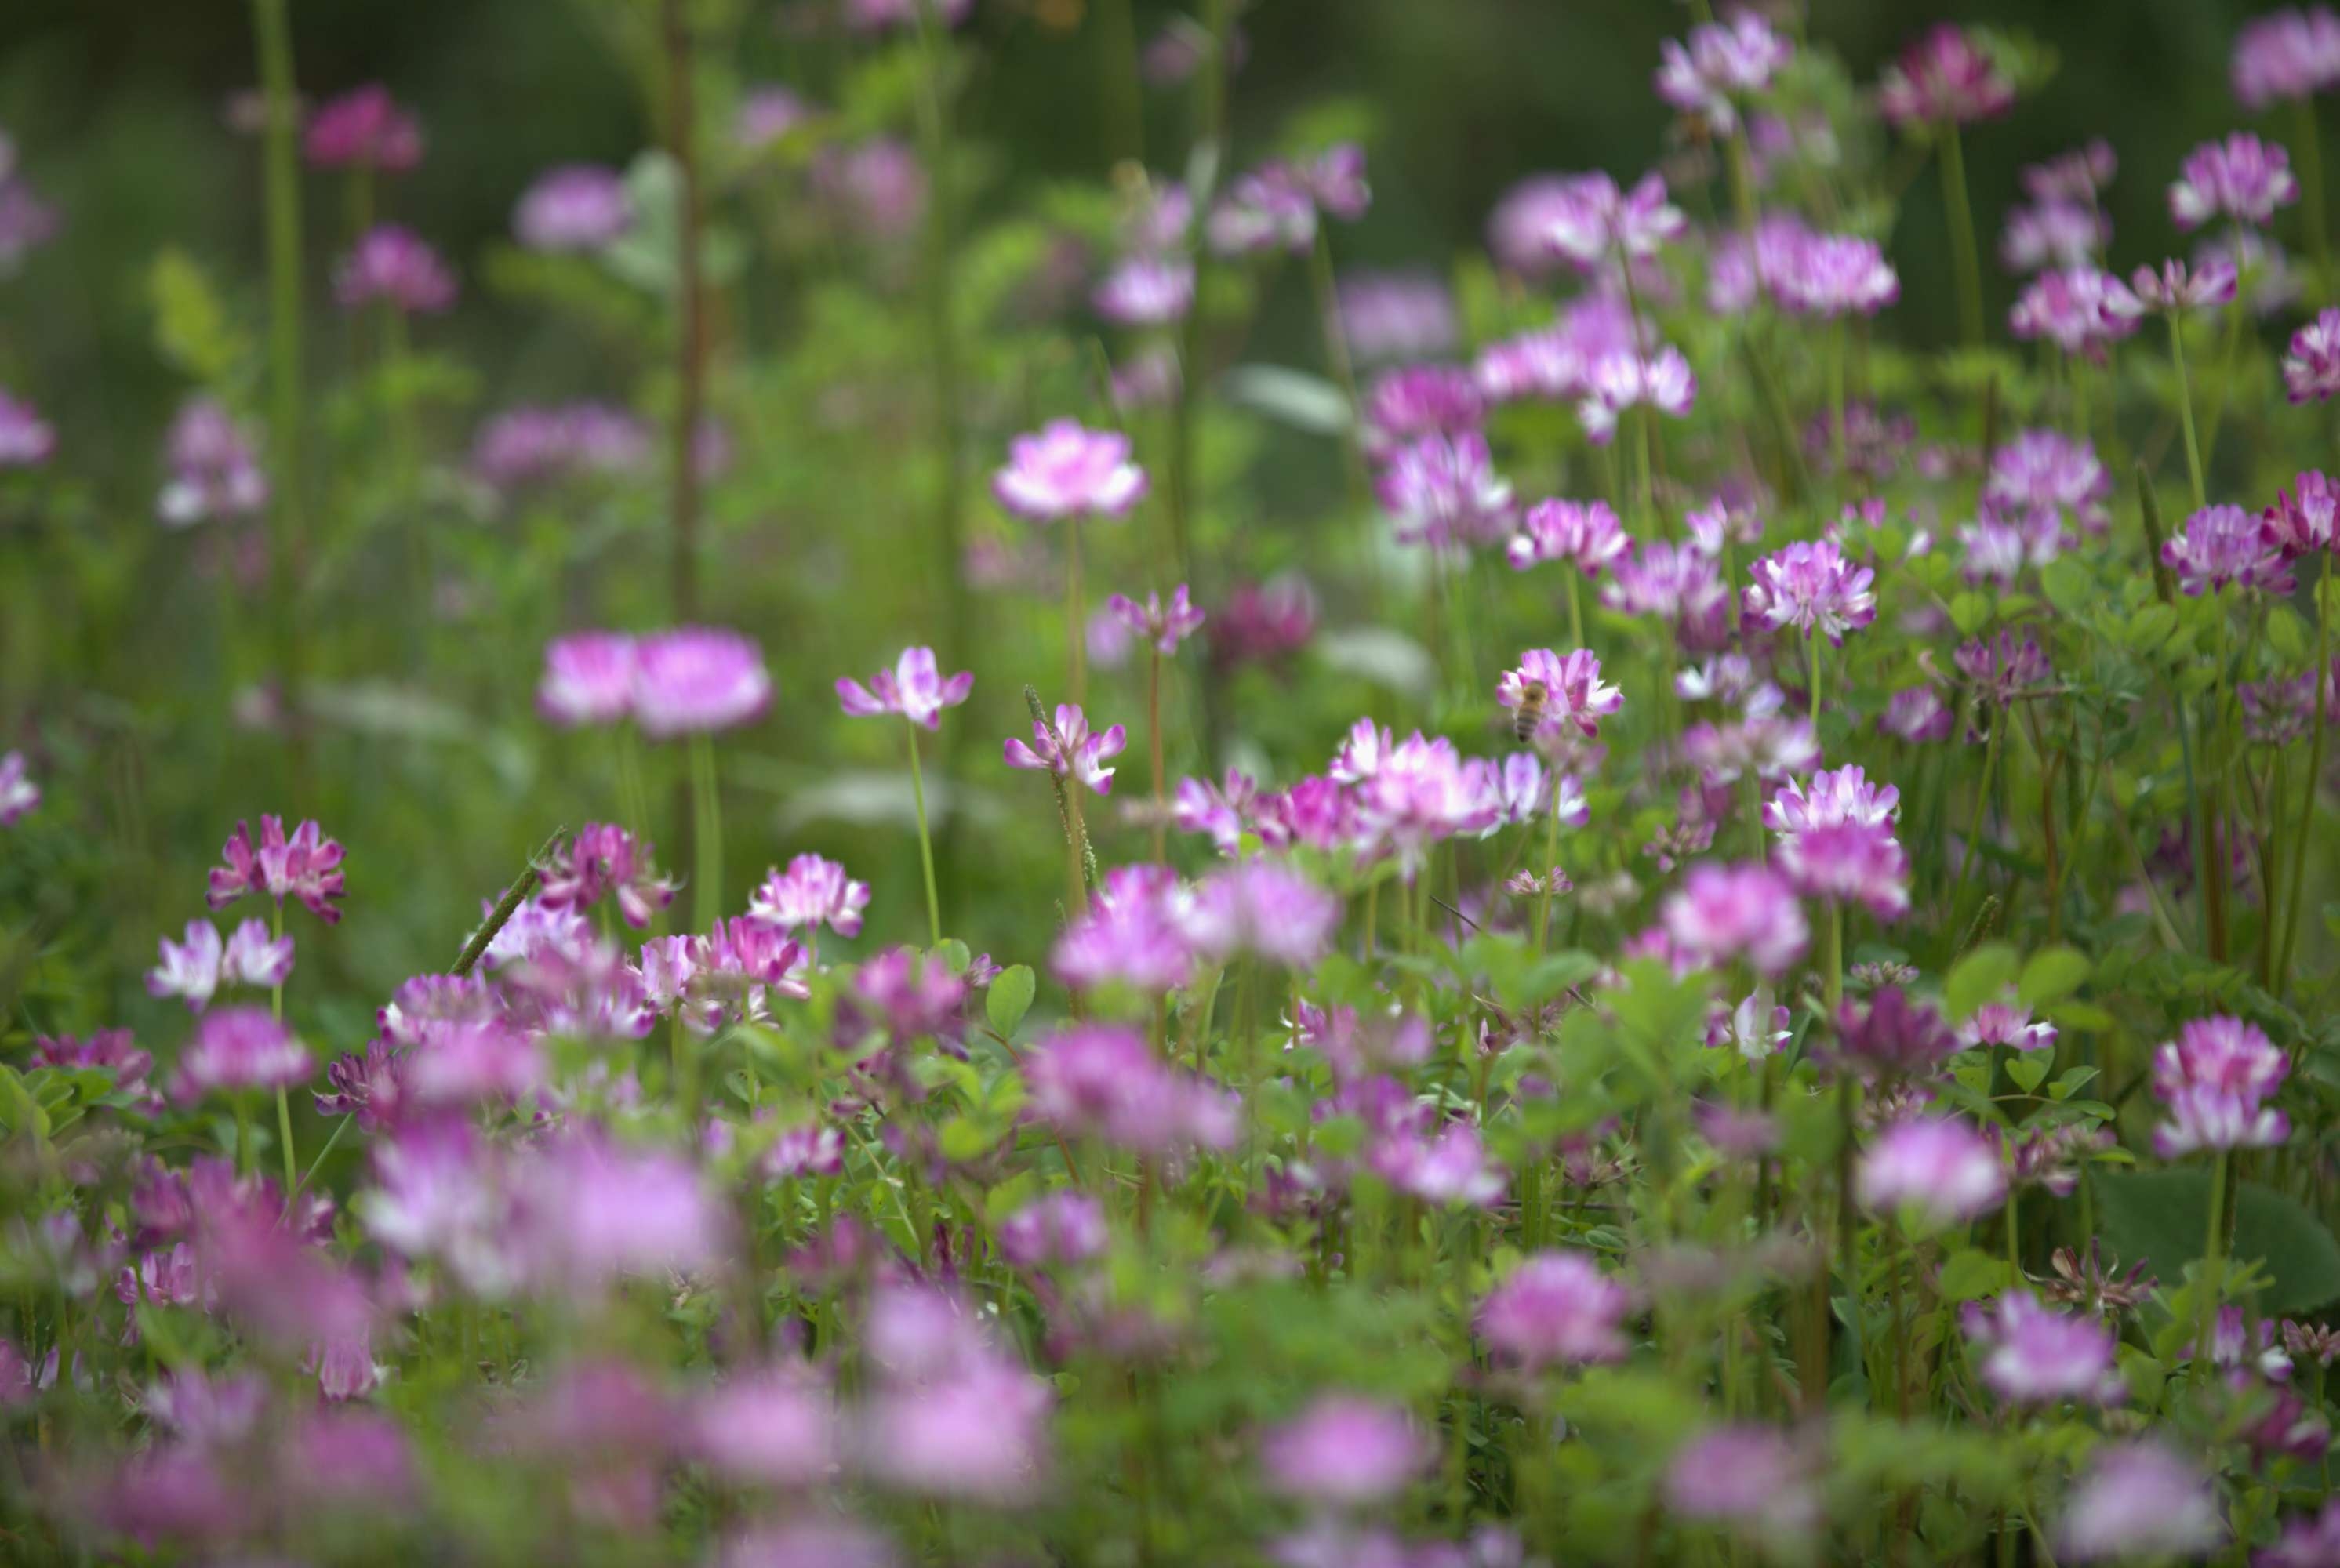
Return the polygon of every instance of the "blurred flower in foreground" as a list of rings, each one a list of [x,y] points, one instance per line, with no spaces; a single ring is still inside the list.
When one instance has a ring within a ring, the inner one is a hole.
[[[264,508],[270,498],[270,485],[259,468],[253,451],[223,406],[210,398],[199,398],[185,403],[171,427],[167,443],[173,476],[156,499],[157,517],[168,527],[182,528],[207,520],[253,516]]]
[[[0,755],[0,827],[12,826],[39,806],[43,793],[31,777],[23,753],[11,750]]]
[[[550,722],[570,726],[616,722],[631,712],[637,649],[636,639],[621,634],[595,631],[553,638],[546,646],[544,670],[538,685],[538,711]]]
[[[2234,1017],[2216,1016],[2182,1024],[2176,1038],[2157,1047],[2152,1064],[2152,1093],[2166,1106],[2169,1119],[2154,1129],[2155,1151],[2166,1160],[2198,1150],[2275,1147],[2287,1139],[2290,1129],[2286,1113],[2266,1104],[2289,1073],[2290,1060],[2258,1027]]]
[[[398,105],[384,84],[368,84],[323,103],[309,119],[305,133],[305,153],[310,165],[320,168],[361,168],[402,173],[420,164],[424,144],[419,123],[411,112]]]
[[[1030,520],[1043,522],[1069,518],[1124,515],[1146,492],[1146,475],[1130,458],[1129,438],[1114,431],[1091,431],[1074,419],[1057,419],[1038,432],[1016,437],[1010,443],[1009,461],[994,474],[992,490],[1004,508]]]
[[[2181,232],[2198,228],[2222,215],[2242,224],[2263,225],[2270,222],[2276,208],[2296,202],[2299,191],[2284,148],[2246,133],[2237,132],[2193,150],[2182,163],[2180,178],[2169,187],[2167,200],[2172,221]]]
[[[2230,80],[2236,97],[2246,109],[2258,111],[2276,100],[2305,101],[2340,84],[2340,20],[2328,6],[2318,5],[2305,9],[2288,7],[2247,21],[2237,32],[2230,63]]]
[[[2340,390],[2340,309],[2327,308],[2294,333],[2281,362],[2288,399],[2295,403],[2326,400]],[[5,424],[5,399],[0,396],[0,424]],[[0,440],[0,460],[5,460],[5,440]]]
[[[435,251],[414,232],[399,225],[384,223],[366,232],[335,270],[335,298],[344,310],[356,310],[377,301],[404,313],[441,313],[452,307],[458,293],[457,282]]]
[[[1430,272],[1356,271],[1342,275],[1337,290],[1339,317],[1352,357],[1362,365],[1388,360],[1420,360],[1452,352],[1461,340],[1461,324],[1451,291],[1443,280]]]
[[[760,652],[752,640],[727,629],[688,626],[647,636],[634,646],[630,711],[648,736],[659,738],[737,727],[760,717],[771,704],[772,685]]]
[[[189,1104],[213,1090],[271,1090],[300,1084],[309,1078],[314,1066],[307,1049],[262,1006],[239,1006],[214,1011],[204,1016],[193,1040],[182,1051],[173,1088],[174,1099]]]
[[[2006,1178],[1997,1143],[1959,1120],[1918,1117],[1889,1128],[1861,1157],[1855,1183],[1859,1202],[1872,1213],[1896,1214],[1934,1228],[1962,1223],[1997,1209],[2005,1199]]]
[[[46,461],[55,451],[55,435],[53,427],[42,419],[30,400],[17,399],[0,389],[0,468],[35,467]]]
[[[2226,1533],[2207,1481],[2196,1467],[2156,1441],[2146,1440],[2099,1448],[2068,1496],[2056,1533],[2059,1556],[2073,1561],[2181,1559],[2204,1555],[2223,1542]]]
[[[1632,1302],[1627,1287],[1601,1274],[1590,1255],[1552,1250],[1529,1257],[1483,1298],[1474,1319],[1478,1332],[1497,1360],[1532,1373],[1555,1365],[1580,1365],[1622,1360],[1630,1346],[1622,1326]]]
[[[1284,1494],[1325,1506],[1357,1506],[1373,1503],[1400,1491],[1428,1464],[1433,1451],[1404,1411],[1355,1396],[1326,1395],[1294,1419],[1271,1429],[1263,1438],[1261,1456],[1270,1485]]]
[[[1681,1517],[1716,1522],[1792,1553],[1821,1523],[1825,1514],[1817,1485],[1818,1455],[1790,1433],[1757,1425],[1738,1425],[1710,1429],[1677,1451],[1665,1471],[1665,1495],[1672,1509]]]

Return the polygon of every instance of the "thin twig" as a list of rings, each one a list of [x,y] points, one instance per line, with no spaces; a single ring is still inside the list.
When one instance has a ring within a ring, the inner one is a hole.
[[[565,827],[557,828],[507,890],[479,928],[469,937],[451,972],[460,977],[468,977],[494,939],[540,880],[541,868],[565,833]]]

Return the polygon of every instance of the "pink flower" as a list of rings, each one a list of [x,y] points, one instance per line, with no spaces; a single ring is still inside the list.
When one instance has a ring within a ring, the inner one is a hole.
[[[222,849],[224,864],[209,872],[206,900],[212,909],[223,909],[249,892],[264,893],[281,907],[289,894],[330,925],[339,921],[342,912],[333,905],[344,896],[343,850],[338,842],[324,838],[316,821],[303,821],[288,840],[280,816],[263,814],[262,844],[253,850],[246,823],[240,821]]]
[[[2081,531],[2099,535],[2109,523],[2105,504],[2111,492],[2111,479],[2089,442],[2049,429],[2026,429],[2002,443],[1994,453],[1983,492],[1986,500],[2008,509],[2052,508]]]
[[[2291,489],[2279,490],[2276,503],[2266,509],[2262,518],[2262,536],[2288,560],[2320,552],[2331,552],[2340,546],[2340,488],[2320,471],[2301,471]]]
[[[2134,333],[2137,321],[2110,308],[2116,297],[2125,292],[2117,279],[2089,263],[2041,273],[2026,288],[2008,314],[2009,331],[2019,340],[2048,339],[2068,353],[2084,355],[2097,363],[2103,363],[2105,345]]]
[[[1052,970],[1067,986],[1085,991],[1116,981],[1140,991],[1161,991],[1186,983],[1192,966],[1185,936],[1177,923],[1178,890],[1175,875],[1165,867],[1135,865],[1113,868],[1086,914],[1067,924],[1052,954]],[[1189,779],[1180,785],[1182,804],[1188,786],[1199,784]]]
[[[835,687],[844,712],[851,716],[873,716],[893,712],[932,731],[937,730],[941,709],[964,704],[972,689],[973,674],[964,671],[946,680],[939,676],[933,649],[914,646],[902,651],[893,670],[878,670],[868,688],[849,678],[839,677]]]
[[[1213,209],[1205,229],[1213,251],[1227,257],[1277,251],[1304,253],[1315,238],[1318,213],[1315,200],[1304,175],[1286,163],[1273,161],[1234,179]]]
[[[305,156],[312,166],[320,168],[364,167],[390,173],[408,172],[419,164],[424,149],[421,133],[414,115],[396,104],[384,85],[370,83],[326,102],[311,116],[305,131]]]
[[[1365,455],[1376,462],[1386,462],[1406,445],[1424,436],[1438,435],[1451,438],[1480,429],[1485,417],[1485,399],[1470,372],[1445,365],[1413,365],[1389,370],[1374,380],[1359,410],[1360,441]]]
[[[1203,881],[1175,913],[1177,926],[1195,952],[1222,962],[1239,952],[1254,953],[1294,969],[1309,969],[1325,955],[1341,920],[1342,902],[1294,871],[1270,860],[1254,859],[1216,873]]]
[[[2229,72],[2235,94],[2246,109],[2259,111],[2276,99],[2305,100],[2340,83],[2340,21],[2327,6],[2316,5],[2304,11],[2295,8],[2273,12],[2246,23],[2236,35]]]
[[[1270,1430],[1263,1438],[1261,1457],[1270,1486],[1287,1495],[1319,1505],[1352,1507],[1372,1504],[1402,1491],[1427,1464],[1433,1452],[1410,1417],[1401,1410],[1353,1395],[1322,1396],[1299,1415]]]
[[[1927,744],[1947,739],[1952,727],[1952,715],[1933,686],[1920,685],[1895,693],[1878,721],[1879,730],[1912,744]]]
[[[720,628],[684,626],[642,638],[635,647],[630,707],[645,734],[655,739],[720,730],[750,723],[768,711],[773,689],[759,650],[749,638]]]
[[[2018,696],[2029,695],[2046,687],[2054,674],[2034,635],[2004,626],[1992,640],[1973,639],[1960,646],[1954,655],[1954,665],[1996,705],[2004,707]]]
[[[2161,562],[2176,573],[2179,586],[2188,597],[2199,597],[2229,585],[2285,597],[2294,590],[2293,572],[2278,546],[2265,536],[2260,520],[2238,506],[2216,505],[2193,513],[2181,534],[2163,543]]]
[[[1073,419],[1057,419],[1037,433],[1016,437],[1010,443],[1009,462],[994,473],[993,490],[999,502],[1010,511],[1036,522],[1086,516],[1123,516],[1146,492],[1146,475],[1132,459],[1129,439],[1114,431],[1091,431]]]
[[[1588,577],[1596,577],[1631,547],[1612,508],[1604,501],[1580,502],[1549,498],[1530,508],[1522,520],[1522,531],[1508,546],[1508,557],[1513,568],[1522,570],[1541,562],[1557,560],[1572,563]]]
[[[828,1395],[808,1377],[780,1369],[751,1371],[706,1391],[693,1401],[687,1422],[689,1449],[718,1474],[736,1483],[804,1489],[829,1482],[838,1463],[837,1417]]]
[[[1738,127],[1738,101],[1762,92],[1792,54],[1792,43],[1761,16],[1749,10],[1733,14],[1726,24],[1704,24],[1691,29],[1686,44],[1671,40],[1661,43],[1661,64],[1655,75],[1656,93],[1663,101],[1700,122],[1711,136],[1727,139]]]
[[[1497,1360],[1532,1372],[1555,1365],[1579,1365],[1622,1360],[1629,1347],[1622,1324],[1632,1304],[1627,1288],[1602,1275],[1590,1255],[1550,1250],[1531,1256],[1482,1299],[1474,1320],[1479,1334]]]
[[[145,977],[149,993],[156,997],[177,996],[185,1000],[192,1011],[201,1013],[217,987],[223,950],[218,931],[207,920],[188,922],[183,942],[174,944],[166,937],[160,941],[160,963]]]
[[[597,1134],[576,1134],[528,1153],[514,1170],[512,1248],[529,1277],[543,1288],[591,1296],[619,1277],[706,1268],[720,1260],[726,1228],[723,1208],[708,1193],[696,1169],[663,1151],[623,1148]]]
[[[1824,1521],[1824,1505],[1818,1488],[1819,1455],[1792,1434],[1760,1425],[1742,1424],[1710,1429],[1679,1449],[1665,1473],[1665,1498],[1674,1511],[1686,1518],[1716,1521],[1743,1529],[1760,1541],[1778,1545],[1783,1555],[1801,1555],[1800,1547]]]
[[[524,192],[514,212],[513,227],[520,244],[533,250],[548,251],[598,251],[625,233],[633,222],[632,204],[622,175],[614,170],[590,164],[568,164],[547,171]]]
[[[196,398],[184,404],[171,426],[167,445],[174,475],[157,497],[157,516],[167,528],[184,528],[208,519],[251,517],[265,508],[271,490],[250,446],[224,408],[213,399]]]
[[[2289,1073],[2289,1059],[2256,1027],[2233,1017],[2216,1016],[2183,1024],[2176,1038],[2156,1050],[2152,1077],[2153,1092],[2167,1107],[2169,1120],[2155,1128],[2155,1151],[2166,1159],[2197,1150],[2276,1147],[2287,1139],[2290,1126],[2285,1113],[2264,1104]]]
[[[791,860],[785,874],[774,868],[752,897],[749,913],[754,919],[794,932],[826,923],[841,936],[857,937],[862,929],[862,912],[871,900],[868,884],[848,878],[845,866],[815,854],[801,854]]]
[[[1001,1253],[1012,1266],[1026,1269],[1059,1268],[1087,1261],[1104,1253],[1110,1239],[1103,1206],[1084,1192],[1060,1191],[1042,1195],[997,1225],[996,1234]]]
[[[1763,811],[1763,822],[1786,840],[1814,828],[1854,823],[1868,826],[1889,826],[1899,817],[1899,797],[1897,786],[1871,783],[1861,767],[1854,764],[1834,771],[1824,770],[1815,773],[1807,784],[1791,780],[1774,794]]]
[[[2107,286],[2104,308],[2107,316],[2132,321],[2150,311],[2172,314],[2228,303],[2236,296],[2237,275],[2232,261],[2218,259],[2192,271],[2183,260],[2169,259],[2157,269],[2147,265],[2137,268],[2126,287],[2116,281]]]
[[[632,706],[637,646],[632,636],[609,632],[584,632],[553,639],[545,648],[545,664],[537,695],[538,711],[550,722],[569,726],[615,722],[630,715]]]
[[[172,1096],[182,1103],[193,1103],[213,1090],[274,1090],[303,1082],[312,1071],[312,1060],[307,1050],[262,1007],[239,1006],[220,1009],[206,1015],[181,1056]]]
[[[33,468],[46,462],[55,450],[56,440],[54,427],[41,419],[30,400],[15,399],[0,388],[0,470],[15,468]]]
[[[760,85],[743,93],[731,127],[733,143],[743,152],[752,154],[763,152],[812,118],[813,112],[799,96],[784,86]]]
[[[896,947],[878,954],[862,963],[854,974],[854,995],[885,1020],[887,1031],[898,1043],[927,1036],[949,1041],[960,1035],[959,1015],[967,998],[967,982],[937,953],[922,954],[906,947]]]
[[[1750,569],[1755,583],[1745,593],[1745,613],[1752,620],[1772,630],[1797,629],[1808,636],[1826,636],[1833,645],[1841,646],[1844,632],[1867,626],[1875,619],[1874,571],[1850,563],[1836,543],[1825,539],[1814,542],[1796,542],[1756,561]]]
[[[1605,355],[1594,364],[1590,380],[1590,395],[1578,404],[1579,421],[1596,445],[1608,445],[1614,438],[1620,414],[1628,408],[1645,405],[1675,419],[1686,418],[1697,396],[1697,379],[1681,351],[1668,344],[1649,356],[1628,352]]]
[[[1121,260],[1092,292],[1091,302],[1100,317],[1127,328],[1159,326],[1182,321],[1193,305],[1195,272],[1190,261],[1139,254]]]
[[[1151,592],[1143,606],[1118,592],[1107,599],[1106,609],[1132,636],[1151,639],[1157,652],[1165,656],[1175,654],[1178,645],[1205,624],[1205,615],[1189,602],[1187,586],[1182,583],[1174,589],[1166,607],[1156,593]]]
[[[2173,222],[2181,232],[2198,228],[2222,215],[2241,223],[2262,226],[2270,222],[2276,208],[2295,202],[2299,192],[2285,149],[2247,133],[2238,132],[2195,149],[2181,164],[2181,177],[2168,188],[2168,205]]]
[[[1024,1076],[1033,1116],[1071,1136],[1098,1138],[1118,1148],[1159,1155],[1186,1147],[1225,1148],[1233,1143],[1237,1127],[1230,1099],[1207,1082],[1163,1064],[1142,1036],[1119,1026],[1095,1023],[1075,1026],[1050,1038],[1024,1056]]]
[[[2052,1023],[2033,1021],[2028,1010],[2007,1001],[1983,1003],[1957,1031],[1961,1044],[1968,1047],[2007,1047],[2020,1052],[2053,1049],[2059,1032]]]
[[[1726,867],[1702,863],[1689,869],[1681,890],[1668,898],[1661,913],[1668,933],[1681,949],[1712,968],[1744,956],[1759,973],[1777,976],[1796,963],[1806,949],[1810,928],[1790,885],[1766,866],[1753,863]]]
[[[2281,363],[2288,399],[2295,403],[2326,400],[2340,390],[2340,309],[2327,308],[2293,335]]]
[[[2111,222],[2102,212],[2085,202],[2059,200],[2010,209],[2000,240],[1999,256],[2009,271],[2027,275],[2051,268],[2088,268],[2111,241]]]
[[[1520,664],[1503,674],[1497,682],[1496,701],[1502,708],[1519,710],[1525,705],[1541,704],[1541,711],[1528,733],[1530,742],[1552,742],[1571,729],[1586,739],[1597,738],[1601,720],[1621,711],[1624,700],[1621,690],[1601,681],[1599,658],[1588,649],[1575,649],[1563,656],[1548,648],[1522,652]]]
[[[2114,1405],[2126,1395],[2115,1360],[2116,1339],[2095,1315],[2071,1316],[2048,1309],[2031,1291],[2009,1291],[1990,1304],[1969,1300],[1961,1309],[1960,1319],[1979,1378],[2003,1399],[2017,1405],[2053,1405],[2069,1401],[2092,1405]]]
[[[1115,769],[1101,765],[1125,749],[1125,729],[1117,723],[1101,734],[1092,735],[1084,711],[1075,705],[1059,705],[1055,711],[1054,735],[1046,723],[1036,720],[1034,729],[1037,751],[1012,736],[1004,743],[1005,762],[1012,768],[1050,772],[1059,778],[1074,778],[1100,794],[1108,794]]]
[[[2062,1560],[2078,1562],[2193,1559],[2208,1554],[2228,1538],[2216,1499],[2200,1470],[2157,1442],[2143,1440],[2099,1447],[2069,1494],[2056,1531],[2057,1556]]]
[[[1426,434],[1393,453],[1376,481],[1376,495],[1383,510],[1393,518],[1397,541],[1440,546],[1494,543],[1510,532],[1514,514],[1512,485],[1493,471],[1489,446],[1482,433],[1471,429],[1453,436]]]
[[[655,912],[671,904],[676,889],[672,879],[659,876],[653,864],[650,845],[615,824],[588,823],[569,843],[557,851],[544,871],[540,901],[550,907],[583,911],[607,892],[614,892],[622,918],[636,930],[648,926]]]
[[[1352,354],[1361,364],[1450,354],[1461,340],[1461,328],[1452,291],[1441,277],[1426,271],[1381,271],[1360,270],[1342,273],[1337,291],[1340,320]]]
[[[1611,176],[1602,172],[1575,176],[1560,184],[1537,239],[1549,253],[1571,261],[1581,270],[1591,271],[1621,256],[1641,259],[1655,255],[1662,245],[1680,237],[1687,226],[1682,212],[1669,202],[1664,178],[1655,172],[1645,174],[1629,192],[1621,191]]]
[[[1960,1224],[1997,1209],[2005,1199],[2006,1176],[1996,1142],[1958,1119],[1916,1117],[1893,1125],[1860,1157],[1855,1187],[1859,1202],[1873,1213],[1897,1213],[1934,1229]]]
[[[1810,238],[1799,248],[1793,261],[1775,285],[1782,306],[1828,320],[1849,314],[1872,315],[1899,298],[1899,278],[1874,242],[1853,235],[1824,235]]]
[[[403,313],[442,313],[452,307],[459,291],[455,279],[434,251],[417,235],[398,224],[384,223],[366,232],[335,270],[335,298],[344,310],[355,310],[377,300]]]
[[[1978,39],[1946,22],[1925,32],[1881,75],[1878,91],[1879,110],[1888,122],[1906,131],[1924,125],[1956,125],[2001,116],[2014,104],[2016,88]]]

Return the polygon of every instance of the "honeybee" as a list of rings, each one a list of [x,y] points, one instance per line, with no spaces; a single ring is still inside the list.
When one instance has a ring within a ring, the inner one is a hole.
[[[1529,680],[1523,684],[1513,718],[1512,727],[1515,739],[1522,745],[1527,745],[1543,720],[1549,691],[1545,683],[1539,680]]]

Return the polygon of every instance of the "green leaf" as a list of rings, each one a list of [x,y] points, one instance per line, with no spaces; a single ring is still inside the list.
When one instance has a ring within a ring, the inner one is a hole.
[[[2126,1266],[2143,1260],[2165,1284],[2176,1284],[2186,1265],[2202,1257],[2206,1244],[2210,1171],[2199,1168],[2098,1174],[2095,1178],[2101,1228],[2107,1247]],[[2340,1298],[2340,1241],[2301,1204],[2271,1188],[2242,1182],[2236,1196],[2235,1232],[2227,1253],[2236,1262],[2262,1261],[2273,1280],[2259,1305],[2270,1312],[2301,1312]]]
[[[2043,1051],[2016,1056],[2007,1063],[2008,1077],[2027,1094],[2035,1092],[2052,1064],[2048,1059],[2053,1052]]]
[[[1967,1248],[1954,1253],[1943,1263],[1938,1291],[1946,1302],[1964,1302],[1997,1294],[2013,1284],[2013,1269],[2003,1258],[1978,1249]]]
[[[1242,365],[1228,370],[1221,380],[1221,390],[1231,401],[1249,407],[1273,419],[1310,434],[1337,437],[1348,429],[1352,419],[1348,400],[1338,387],[1314,375],[1284,367],[1266,365]]]
[[[2075,1066],[2048,1089],[2049,1098],[2059,1101],[2067,1100],[2097,1076],[2097,1069],[2087,1066]]]
[[[1949,610],[1953,623],[1962,636],[1973,636],[1990,621],[1992,615],[1991,602],[1980,594],[1969,590],[1958,593],[1951,601]]]
[[[1943,1006],[1949,1021],[1955,1024],[1967,1020],[1978,1007],[2001,996],[2018,979],[2019,959],[2014,949],[2004,943],[1992,942],[1977,948],[1953,968],[1946,983]]]
[[[158,350],[174,368],[199,383],[220,388],[235,384],[251,363],[254,350],[250,336],[230,317],[210,279],[199,263],[183,251],[169,248],[156,256],[147,274],[148,295],[155,315],[154,336]]]
[[[2090,961],[2072,947],[2058,945],[2036,954],[2024,967],[2017,987],[2018,999],[2028,1007],[2036,1008],[2044,1003],[2058,1001],[2075,991],[2087,978],[2091,970]]]
[[[2178,615],[2173,607],[2156,602],[2145,606],[2133,614],[2123,632],[2124,640],[2137,652],[2149,652],[2166,641],[2176,626]]]
[[[946,938],[932,950],[940,955],[952,973],[957,975],[964,975],[972,962],[972,955],[965,942],[953,938]]]
[[[2094,608],[2101,598],[2088,572],[2073,557],[2066,556],[2050,562],[2042,571],[2042,586],[2049,603],[2067,616],[2077,616]]]
[[[992,1026],[1002,1037],[1011,1037],[1029,1008],[1034,998],[1036,983],[1035,974],[1029,966],[1018,964],[1008,968],[994,978],[986,999],[986,1012]]]
[[[2309,658],[2309,635],[2303,618],[2286,606],[2277,605],[2269,611],[2265,626],[2267,641],[2287,667],[2305,664]]]
[[[956,1118],[943,1126],[938,1136],[939,1149],[946,1159],[954,1162],[966,1162],[979,1158],[997,1142],[1006,1129],[1001,1124],[968,1118]]]

